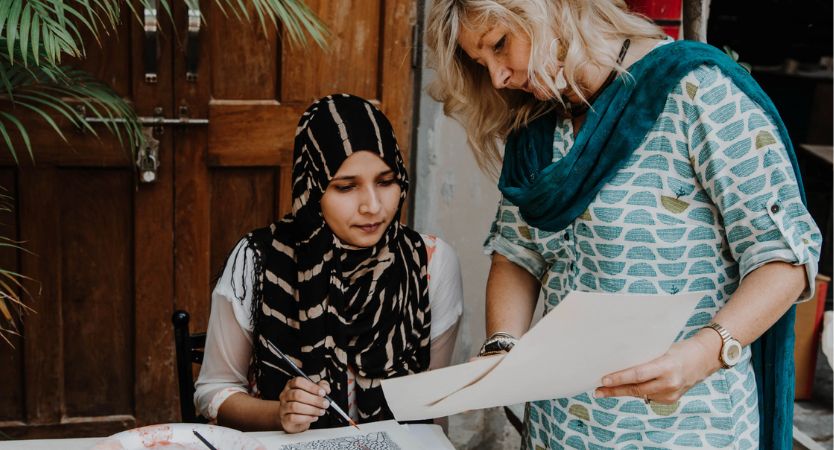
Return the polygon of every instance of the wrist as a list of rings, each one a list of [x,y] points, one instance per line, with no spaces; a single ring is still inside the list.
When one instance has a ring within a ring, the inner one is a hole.
[[[281,418],[281,408],[282,404],[280,400],[269,401],[271,405],[270,412],[270,416],[273,423],[273,429],[279,431],[284,431],[283,424]]]
[[[692,339],[701,349],[704,361],[703,365],[706,371],[706,377],[723,368],[720,356],[723,342],[720,336],[712,330],[708,329],[701,329],[694,335]]]
[[[516,337],[506,332],[498,331],[486,338],[479,351],[477,356],[486,356],[510,351],[518,341]]]

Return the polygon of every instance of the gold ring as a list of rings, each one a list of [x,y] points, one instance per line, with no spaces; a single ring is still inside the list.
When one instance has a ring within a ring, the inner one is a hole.
[[[646,404],[650,404],[651,400],[648,399],[647,395],[643,395],[643,399],[645,403]]]

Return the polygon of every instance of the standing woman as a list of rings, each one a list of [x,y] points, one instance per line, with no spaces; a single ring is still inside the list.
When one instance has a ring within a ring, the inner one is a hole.
[[[793,398],[793,303],[812,297],[822,236],[807,211],[791,143],[773,104],[741,66],[707,44],[669,41],[655,24],[628,11],[623,0],[435,0],[428,22],[429,59],[438,73],[431,92],[464,127],[481,168],[489,172],[500,167],[499,188],[503,195],[484,249],[493,256],[486,296],[487,336],[480,354],[508,350],[529,327],[540,290],[545,296],[545,312],[555,307],[571,290],[651,294],[703,293],[703,297],[674,344],[658,359],[603,377],[598,389],[569,398],[528,403],[523,448],[640,448],[644,447],[759,448],[790,448]],[[503,164],[497,146],[505,141]]]
[[[236,245],[213,292],[204,361],[196,385],[195,402],[201,415],[222,425],[248,430],[283,430],[290,433],[313,429],[347,425],[329,406],[323,395],[327,394],[357,423],[393,419],[381,389],[381,379],[416,373],[449,365],[462,309],[462,287],[457,257],[449,245],[435,237],[419,234],[398,222],[408,189],[408,177],[390,122],[374,105],[358,97],[340,94],[319,99],[304,112],[297,127],[293,159],[293,212],[269,226],[251,232]],[[273,348],[280,349],[317,384],[297,376]]]

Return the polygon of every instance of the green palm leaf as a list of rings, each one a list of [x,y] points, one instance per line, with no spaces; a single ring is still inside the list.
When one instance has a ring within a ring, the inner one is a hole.
[[[63,55],[83,57],[85,50],[82,38],[85,29],[98,41],[104,35],[116,29],[120,19],[122,5],[127,5],[138,21],[143,19],[135,3],[121,0],[6,0],[0,7],[0,37],[6,41],[5,50],[10,57],[14,56],[13,48],[20,47],[20,62],[25,65],[31,60],[37,61],[41,56],[40,51],[42,45],[46,57],[54,63],[60,61]],[[249,4],[254,8],[261,26],[265,32],[270,21],[273,26],[283,25],[292,45],[303,44],[308,36],[318,45],[324,47],[329,33],[322,23],[302,0],[214,0],[223,13],[230,8],[239,21],[250,21]],[[140,5],[144,8],[160,8],[171,21],[173,17],[170,0],[141,0]],[[198,0],[185,0],[190,7],[198,7]]]

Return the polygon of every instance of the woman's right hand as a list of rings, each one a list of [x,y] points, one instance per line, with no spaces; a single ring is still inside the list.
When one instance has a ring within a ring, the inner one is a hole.
[[[329,382],[323,380],[316,384],[302,377],[295,377],[288,382],[279,396],[280,405],[279,410],[279,417],[282,430],[288,433],[297,433],[309,429],[310,425],[326,412],[329,402],[323,397],[330,392]]]

